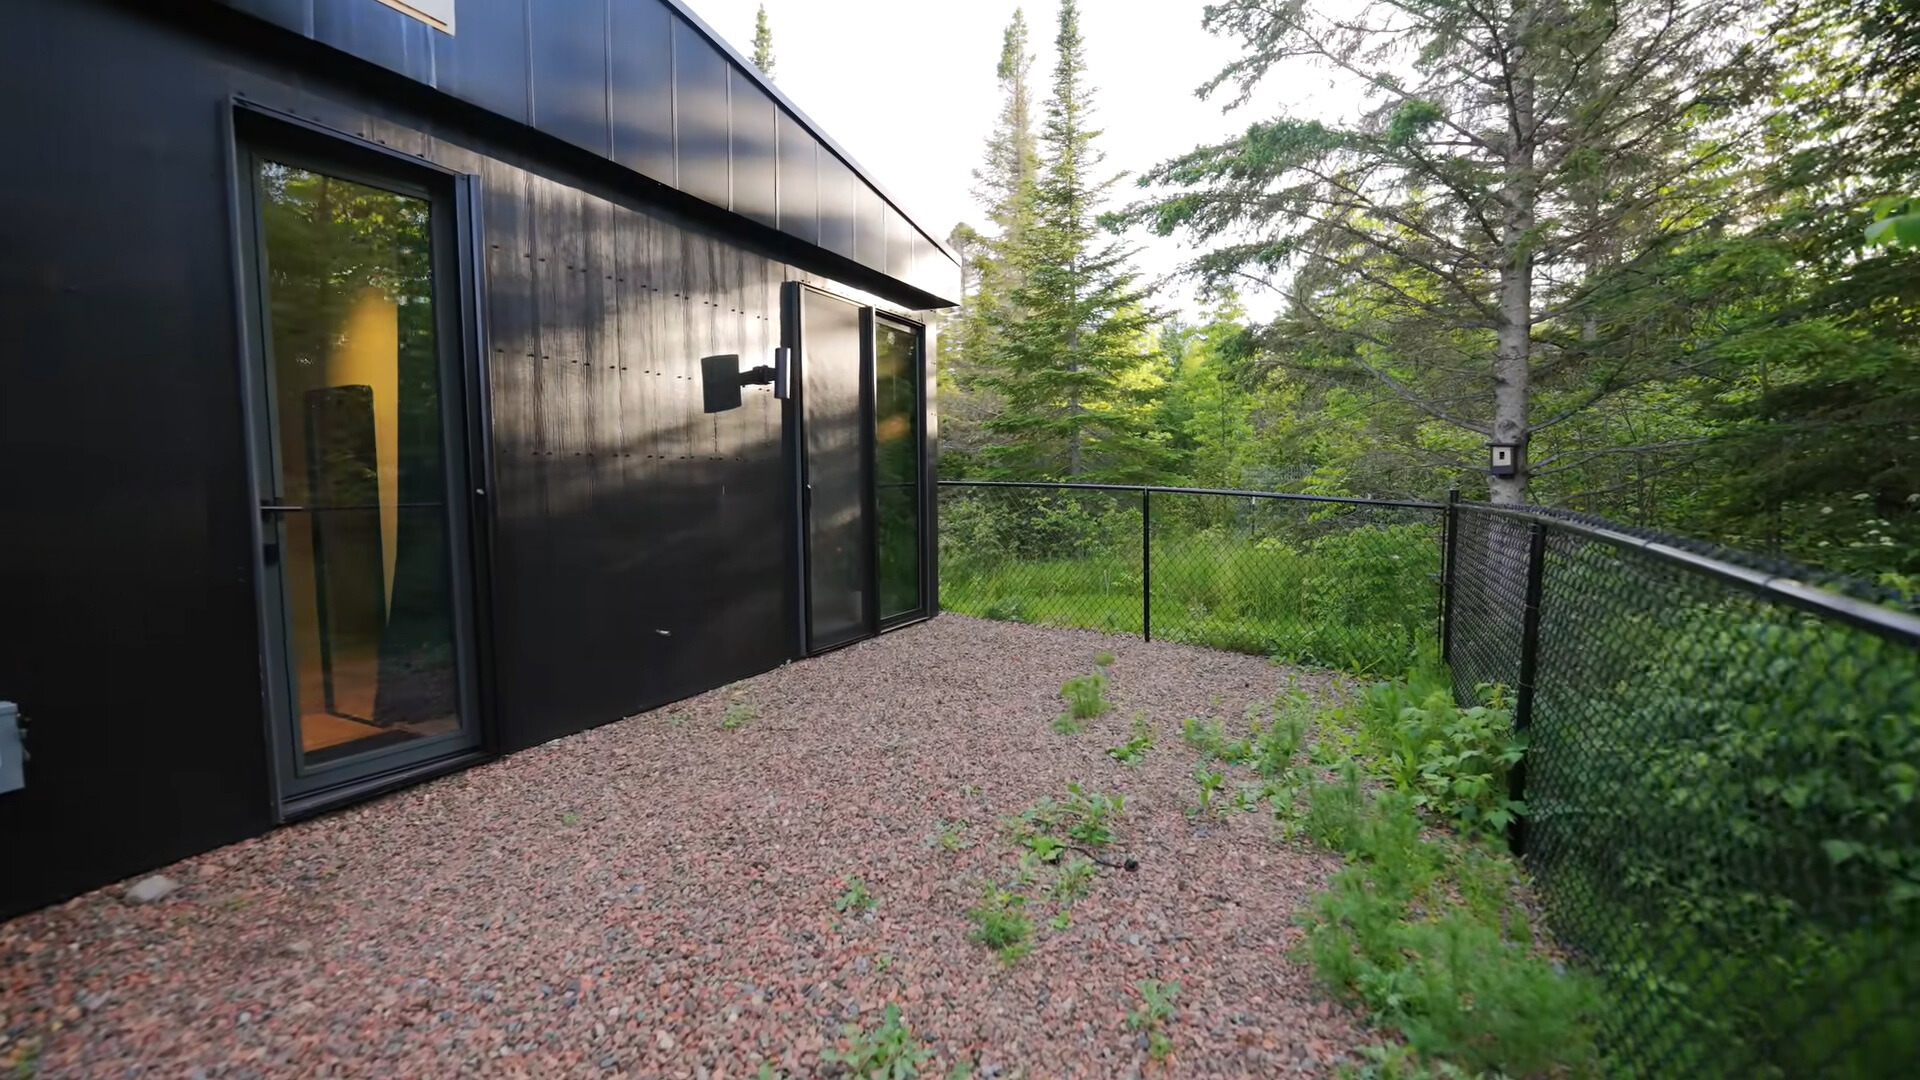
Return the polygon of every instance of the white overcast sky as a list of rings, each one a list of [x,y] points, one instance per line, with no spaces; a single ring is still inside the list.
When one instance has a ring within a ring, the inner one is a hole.
[[[909,215],[943,239],[957,221],[981,224],[983,216],[971,197],[972,176],[999,105],[994,69],[1014,0],[765,0],[773,33],[776,81],[783,91],[892,193]],[[1212,101],[1201,102],[1192,92],[1238,54],[1234,42],[1209,35],[1201,26],[1202,0],[1083,0],[1081,26],[1107,170],[1136,173],[1166,158],[1237,131],[1274,104],[1270,99],[1223,116],[1224,90]],[[757,0],[689,0],[694,10],[742,53],[750,56]],[[1043,97],[1051,77],[1057,1],[1024,2],[1036,88]],[[1143,237],[1139,268],[1153,277],[1170,272],[1184,256],[1174,242]],[[1135,189],[1125,181],[1112,193],[1116,202],[1132,198]],[[1162,301],[1185,307],[1187,291],[1179,288]],[[1247,297],[1256,312],[1269,306]]]

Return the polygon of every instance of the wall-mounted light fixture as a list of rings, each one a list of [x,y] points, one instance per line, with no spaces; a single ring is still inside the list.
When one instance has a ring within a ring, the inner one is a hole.
[[[783,347],[775,350],[775,364],[758,366],[744,373],[740,369],[740,358],[736,353],[702,357],[703,412],[714,413],[741,407],[742,402],[741,387],[748,385],[773,385],[775,398],[784,399],[790,397],[790,349]]]

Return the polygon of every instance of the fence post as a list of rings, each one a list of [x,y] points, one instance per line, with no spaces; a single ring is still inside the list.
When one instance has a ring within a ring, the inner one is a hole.
[[[1142,524],[1142,592],[1143,639],[1151,643],[1151,541],[1150,518],[1150,488],[1143,486],[1141,490]]]
[[[1539,648],[1541,603],[1547,542],[1547,525],[1537,519],[1529,524],[1529,534],[1519,682],[1515,704],[1514,727],[1516,734],[1525,737],[1531,726]],[[1509,798],[1517,802],[1525,802],[1527,760],[1532,750],[1529,746],[1509,773]],[[1517,816],[1509,826],[1509,845],[1514,856],[1524,856],[1526,848],[1526,816]]]
[[[1459,488],[1455,486],[1449,489],[1447,503],[1442,518],[1443,561],[1439,601],[1441,657],[1443,664],[1450,667],[1451,651],[1451,632],[1453,620],[1453,598],[1455,582],[1456,537],[1458,530]]]

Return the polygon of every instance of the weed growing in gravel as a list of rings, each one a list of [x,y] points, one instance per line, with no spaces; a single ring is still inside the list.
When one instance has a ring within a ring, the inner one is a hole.
[[[1089,847],[1100,847],[1112,842],[1114,825],[1125,815],[1125,795],[1088,792],[1079,783],[1069,783],[1065,800],[1044,799],[1021,813],[1014,823],[1015,838],[1031,851],[1036,849],[1030,841],[1033,837],[1052,837],[1058,841],[1067,841]]]
[[[883,974],[890,969],[896,959],[893,953],[881,953],[876,955],[873,962],[873,968],[876,974]]]
[[[1050,888],[1053,897],[1069,905],[1087,893],[1098,868],[1092,860],[1084,858],[1073,858],[1060,866],[1060,872]]]
[[[937,831],[929,837],[927,843],[929,847],[937,847],[948,852],[957,852],[972,846],[965,838],[964,831],[968,824],[963,821],[943,821]]]
[[[1151,725],[1144,713],[1137,713],[1133,719],[1130,737],[1125,743],[1107,749],[1107,755],[1120,763],[1130,766],[1138,765],[1154,746],[1154,738]]]
[[[1084,729],[1086,722],[1111,710],[1112,705],[1105,695],[1110,682],[1107,669],[1113,661],[1112,654],[1103,652],[1096,657],[1096,673],[1069,679],[1062,685],[1061,694],[1068,701],[1068,709],[1053,721],[1055,731],[1068,734],[1077,733]]]
[[[861,877],[851,877],[844,880],[845,891],[834,901],[834,910],[848,914],[861,914],[871,910],[877,906],[878,901],[869,891]]]
[[[1056,932],[1063,931],[1069,928],[1071,924],[1071,916],[1070,911],[1063,909],[1055,914],[1049,921],[1049,927]]]
[[[778,1070],[769,1062],[763,1062],[754,1080],[787,1080],[787,1075],[783,1070]]]
[[[1199,788],[1199,803],[1197,811],[1189,811],[1189,817],[1203,817],[1213,812],[1215,796],[1227,781],[1224,772],[1209,769],[1205,760],[1195,764],[1194,778]]]
[[[674,712],[667,717],[667,722],[671,727],[678,728],[683,728],[691,718],[691,714],[684,710],[679,710]]]
[[[1003,963],[1011,964],[1029,951],[1032,925],[1025,911],[1027,897],[995,886],[990,889],[981,903],[968,911],[968,917],[975,925],[968,935],[969,940],[995,950]]]
[[[1225,733],[1224,725],[1220,720],[1188,717],[1182,721],[1182,735],[1187,744],[1208,757],[1230,764],[1245,764],[1254,758],[1252,739],[1229,739]]]
[[[562,814],[561,821],[563,825],[571,826],[579,823],[581,819],[578,813],[568,812]]]
[[[730,703],[725,711],[720,726],[725,730],[737,730],[760,717],[760,710],[751,703],[743,700]]]
[[[920,1075],[919,1070],[932,1056],[902,1019],[898,1005],[887,1004],[880,1025],[869,1031],[856,1024],[846,1024],[842,1030],[842,1041],[846,1049],[833,1048],[823,1051],[820,1056],[823,1062],[840,1064],[852,1080],[909,1080]]]
[[[1165,1031],[1166,1024],[1173,1018],[1175,1010],[1174,1002],[1180,990],[1180,982],[1163,983],[1156,980],[1142,980],[1135,985],[1141,997],[1141,1006],[1128,1012],[1127,1025],[1130,1030],[1146,1033],[1149,1056],[1155,1061],[1165,1060],[1172,1053],[1172,1043]]]

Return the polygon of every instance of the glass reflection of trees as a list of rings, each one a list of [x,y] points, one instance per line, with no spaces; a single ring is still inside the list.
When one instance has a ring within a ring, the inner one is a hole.
[[[324,668],[326,711],[385,726],[450,720],[456,713],[442,437],[441,376],[433,297],[432,208],[430,201],[300,168],[261,160],[257,174],[265,269],[277,449],[283,500],[315,509],[288,523],[288,592],[291,617],[312,619],[310,627],[293,627],[305,716],[321,706],[307,695],[315,663]]]
[[[920,454],[922,417],[917,334],[910,330],[881,320],[875,326],[875,464],[880,614],[883,619],[914,611],[920,607]]]

